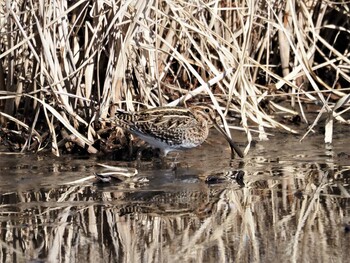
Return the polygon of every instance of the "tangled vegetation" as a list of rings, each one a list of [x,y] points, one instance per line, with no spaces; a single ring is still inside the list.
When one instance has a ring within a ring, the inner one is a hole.
[[[349,3],[344,2],[287,0],[281,1],[242,1],[238,0],[214,1],[138,1],[134,0],[116,1],[67,0],[51,1],[41,0],[37,1],[5,0],[0,3],[0,143],[13,151],[38,151],[49,148],[56,155],[68,151],[79,150],[97,154],[101,149],[100,137],[104,126],[98,119],[112,115],[118,107],[133,111],[140,108],[191,103],[207,101],[213,104],[222,115],[239,117],[240,122],[233,126],[230,120],[228,127],[243,130],[247,136],[247,151],[255,133],[262,140],[269,138],[267,132],[277,128],[307,135],[320,120],[325,119],[325,143],[331,143],[334,121],[346,124],[350,123],[345,114],[349,108],[349,93],[350,67],[349,50],[350,34]],[[296,119],[307,124],[305,130],[297,130],[277,116],[289,117],[290,123]],[[310,118],[306,114],[313,106],[319,114]]]

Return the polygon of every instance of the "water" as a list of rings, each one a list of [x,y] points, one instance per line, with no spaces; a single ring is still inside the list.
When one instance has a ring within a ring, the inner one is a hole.
[[[27,155],[0,155],[0,248],[0,262],[212,262],[348,262],[350,226],[349,179],[350,175],[349,140],[346,131],[338,131],[333,146],[324,146],[322,136],[313,135],[301,143],[292,135],[280,134],[265,142],[258,142],[244,159],[230,160],[230,152],[225,142],[213,135],[209,138],[209,142],[197,149],[181,153],[177,158],[176,169],[172,169],[172,157],[162,164],[153,161],[133,162],[119,162],[98,157],[68,156],[56,158],[49,154]],[[137,167],[139,173],[134,177],[120,182],[116,181],[105,184],[96,184],[92,176],[103,169],[99,163],[122,167]],[[238,173],[244,174],[243,180],[237,180],[232,176]]]

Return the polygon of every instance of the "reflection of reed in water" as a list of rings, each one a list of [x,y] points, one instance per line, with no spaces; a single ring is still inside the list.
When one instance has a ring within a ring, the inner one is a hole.
[[[305,171],[293,179],[278,177],[260,179],[255,175],[248,176],[245,182],[247,187],[241,188],[235,184],[203,185],[191,191],[143,191],[137,188],[132,192],[124,192],[117,189],[105,193],[102,189],[90,186],[82,187],[76,186],[21,193],[11,193],[1,196],[1,249],[3,262],[22,261],[26,259],[44,259],[50,262],[79,262],[83,260],[90,262],[99,262],[102,257],[104,262],[232,262],[276,262],[282,258],[288,261],[330,262],[335,259],[346,260],[345,256],[340,251],[350,249],[343,230],[343,218],[349,215],[346,209],[348,201],[343,195],[329,196],[335,189],[334,185],[330,186],[325,179],[325,174]],[[279,175],[287,171],[274,171]]]

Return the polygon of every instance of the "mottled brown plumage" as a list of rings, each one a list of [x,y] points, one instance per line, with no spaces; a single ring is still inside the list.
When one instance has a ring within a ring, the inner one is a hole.
[[[215,121],[216,115],[213,109],[208,106],[194,106],[189,108],[175,107],[161,107],[134,112],[128,112],[120,110],[116,112],[115,116],[104,121],[110,122],[114,125],[119,126],[129,131],[155,147],[161,149],[166,156],[167,152],[193,148],[202,144],[208,137],[210,127],[214,124],[218,129],[218,126]],[[235,144],[234,147],[239,156],[244,156]],[[225,138],[230,140],[226,134]],[[231,148],[233,143],[231,139]]]

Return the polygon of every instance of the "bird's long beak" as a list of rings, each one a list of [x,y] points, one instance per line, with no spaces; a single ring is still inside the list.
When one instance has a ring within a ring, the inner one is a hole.
[[[234,152],[236,152],[239,157],[242,158],[244,157],[244,155],[240,148],[238,147],[228,135],[218,124],[215,119],[212,118],[213,123],[215,128],[223,135],[230,145],[231,148],[232,158],[234,158]]]

